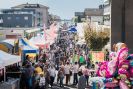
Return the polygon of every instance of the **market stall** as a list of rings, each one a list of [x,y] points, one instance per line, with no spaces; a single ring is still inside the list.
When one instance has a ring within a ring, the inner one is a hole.
[[[21,57],[19,56],[9,54],[0,50],[0,61],[4,62],[3,63],[3,66],[6,66],[11,65],[15,63],[17,63],[21,61]]]
[[[6,51],[4,51],[12,54],[13,53],[13,45],[10,44],[5,42],[0,42],[1,45],[3,45],[4,47],[0,47],[0,50]],[[6,49],[6,50],[3,50]],[[4,47],[5,47],[5,48]]]
[[[13,51],[13,46],[11,44],[4,42],[0,42],[0,50],[4,51],[5,52],[11,53],[12,55]]]
[[[42,48],[47,48],[47,46],[48,42],[46,42],[45,37],[40,34],[39,33],[36,37],[32,37],[29,41],[30,43],[35,45],[38,46],[38,47],[44,49]]]
[[[37,55],[39,51],[38,50],[33,48],[29,46],[24,46],[22,50],[22,56],[23,58],[22,59],[23,61],[26,60],[26,57],[28,54],[30,58],[35,59],[33,58],[37,56],[35,55]],[[33,56],[33,54],[34,54],[34,55]]]
[[[2,73],[4,68],[4,82],[6,79],[6,71],[7,73],[6,69],[7,67],[16,63],[19,63],[21,61],[21,57],[20,56],[12,55],[0,50],[0,68],[2,69]]]
[[[0,89],[19,89],[19,79],[17,79],[13,77],[10,76],[13,76],[20,75],[20,71],[15,69],[19,67],[18,66],[19,62],[21,62],[21,57],[20,56],[12,55],[0,50],[0,80],[1,84],[0,85]],[[9,69],[9,68],[14,70],[15,71],[9,70]],[[10,71],[10,75],[9,73]],[[19,74],[18,73],[19,71]]]
[[[8,39],[1,41],[7,43],[13,46],[15,41],[15,39]]]
[[[26,60],[26,56],[29,55],[29,57],[32,57],[30,58],[35,59],[36,57],[39,53],[39,49],[34,47],[30,46],[28,42],[27,42],[23,39],[18,40],[20,41],[21,49],[21,51],[22,61]],[[33,56],[33,54],[34,54],[34,55]],[[33,60],[33,61],[34,61],[35,60]]]

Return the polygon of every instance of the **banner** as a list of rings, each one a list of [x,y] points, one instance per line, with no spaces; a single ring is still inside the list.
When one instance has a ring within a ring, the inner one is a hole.
[[[100,51],[92,51],[91,54],[92,61],[97,62],[103,62],[104,60],[104,54],[105,56],[104,52]]]

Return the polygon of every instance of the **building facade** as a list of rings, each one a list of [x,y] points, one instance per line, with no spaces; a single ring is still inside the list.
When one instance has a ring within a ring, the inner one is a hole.
[[[111,13],[111,40],[112,46],[114,43],[121,42],[119,41],[124,42],[125,42],[129,48],[129,52],[132,53],[133,51],[133,38],[132,40],[133,36],[133,0],[112,0]]]
[[[85,20],[85,16],[84,12],[75,12],[75,17],[77,20],[77,22],[83,22]]]
[[[102,23],[103,25],[103,6],[100,5],[99,8],[87,8],[83,11],[85,12],[75,12],[75,16],[77,20],[77,22],[82,22],[88,20],[93,23],[94,22],[96,22],[101,25]]]
[[[102,25],[103,23],[103,8],[86,8],[84,11],[86,19],[89,19],[91,23],[92,22],[98,22],[98,24]]]
[[[40,27],[44,25],[44,23],[47,27],[48,25],[48,17],[49,13],[48,10],[49,8],[43,5],[39,4],[30,4],[26,3],[28,4],[23,4],[16,6],[15,6],[10,9],[5,9],[1,10],[0,19],[1,20],[0,23],[1,21],[0,25],[2,27],[24,27],[26,28],[29,27],[27,28],[32,27]]]
[[[111,0],[104,0],[104,25],[109,26],[111,26]]]

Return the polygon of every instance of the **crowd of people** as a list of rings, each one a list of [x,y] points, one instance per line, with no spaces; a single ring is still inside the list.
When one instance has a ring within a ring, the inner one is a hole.
[[[60,40],[59,43],[58,43],[51,45],[50,50],[43,52],[45,51],[41,49],[37,58],[35,61],[30,61],[32,60],[27,54],[25,61],[24,59],[23,65],[21,79],[21,89],[47,89],[50,87],[52,88],[54,84],[59,85],[57,86],[64,88],[62,87],[72,85],[80,89],[85,89],[85,87],[89,85],[89,77],[90,75],[94,75],[94,72],[90,72],[90,68],[91,69],[97,68],[95,64],[90,59],[87,48],[84,46],[76,46],[73,40],[69,39],[65,40]]]
[[[59,60],[58,69],[57,67],[55,61],[54,61],[50,59],[54,57],[48,57],[50,56],[50,52],[49,51],[47,55],[45,52],[44,52],[36,62],[31,61],[31,59],[27,56],[25,61],[23,63],[23,68],[20,70],[22,70],[21,81],[20,85],[21,89],[48,89],[50,87],[52,88],[54,83],[57,84],[61,87],[67,86],[71,84],[78,87],[78,89],[85,89],[86,85],[87,87],[89,83],[88,84],[89,77],[91,74],[89,70],[90,67],[88,67],[87,62],[82,54],[77,58],[70,55],[70,57],[66,57],[64,56],[62,60]],[[73,61],[73,58],[76,58],[75,61]],[[91,67],[93,68],[93,64]],[[54,79],[58,78],[57,79],[57,80]],[[73,79],[73,83],[72,81]]]

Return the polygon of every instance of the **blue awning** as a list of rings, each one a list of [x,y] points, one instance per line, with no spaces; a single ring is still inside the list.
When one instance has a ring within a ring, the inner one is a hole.
[[[69,32],[77,32],[77,29],[75,27],[71,27],[73,28],[70,28]]]

